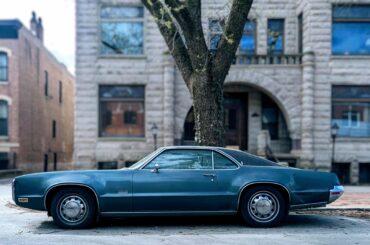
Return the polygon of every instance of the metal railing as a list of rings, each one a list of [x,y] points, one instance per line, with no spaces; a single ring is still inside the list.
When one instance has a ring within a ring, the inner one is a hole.
[[[297,54],[291,55],[293,54],[285,55],[287,54],[271,55],[249,55],[237,54],[236,59],[234,64],[247,65],[298,65],[302,64],[302,56],[301,54]]]

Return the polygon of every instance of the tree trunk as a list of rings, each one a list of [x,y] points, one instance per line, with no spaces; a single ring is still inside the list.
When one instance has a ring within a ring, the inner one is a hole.
[[[195,126],[196,133],[195,140],[198,145],[209,146],[224,146],[225,142],[224,137],[224,129],[223,92],[223,85],[215,82],[210,74],[193,74],[192,79],[192,87],[193,103]]]

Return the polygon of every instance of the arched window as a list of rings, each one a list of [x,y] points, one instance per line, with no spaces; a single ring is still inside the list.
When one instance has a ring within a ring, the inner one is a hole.
[[[8,57],[7,53],[3,52],[0,51],[0,81],[8,81]]]
[[[7,101],[1,100],[0,101],[0,136],[8,136],[8,105]]]

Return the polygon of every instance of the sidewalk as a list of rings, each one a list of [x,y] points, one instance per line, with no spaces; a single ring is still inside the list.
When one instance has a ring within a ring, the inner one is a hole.
[[[345,186],[344,189],[344,194],[336,201],[328,205],[325,209],[366,209],[370,210],[370,186]]]

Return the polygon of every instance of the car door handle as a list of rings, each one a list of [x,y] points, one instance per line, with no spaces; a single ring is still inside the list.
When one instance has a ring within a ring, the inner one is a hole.
[[[214,178],[217,176],[214,174],[203,174],[203,176],[208,177]]]

